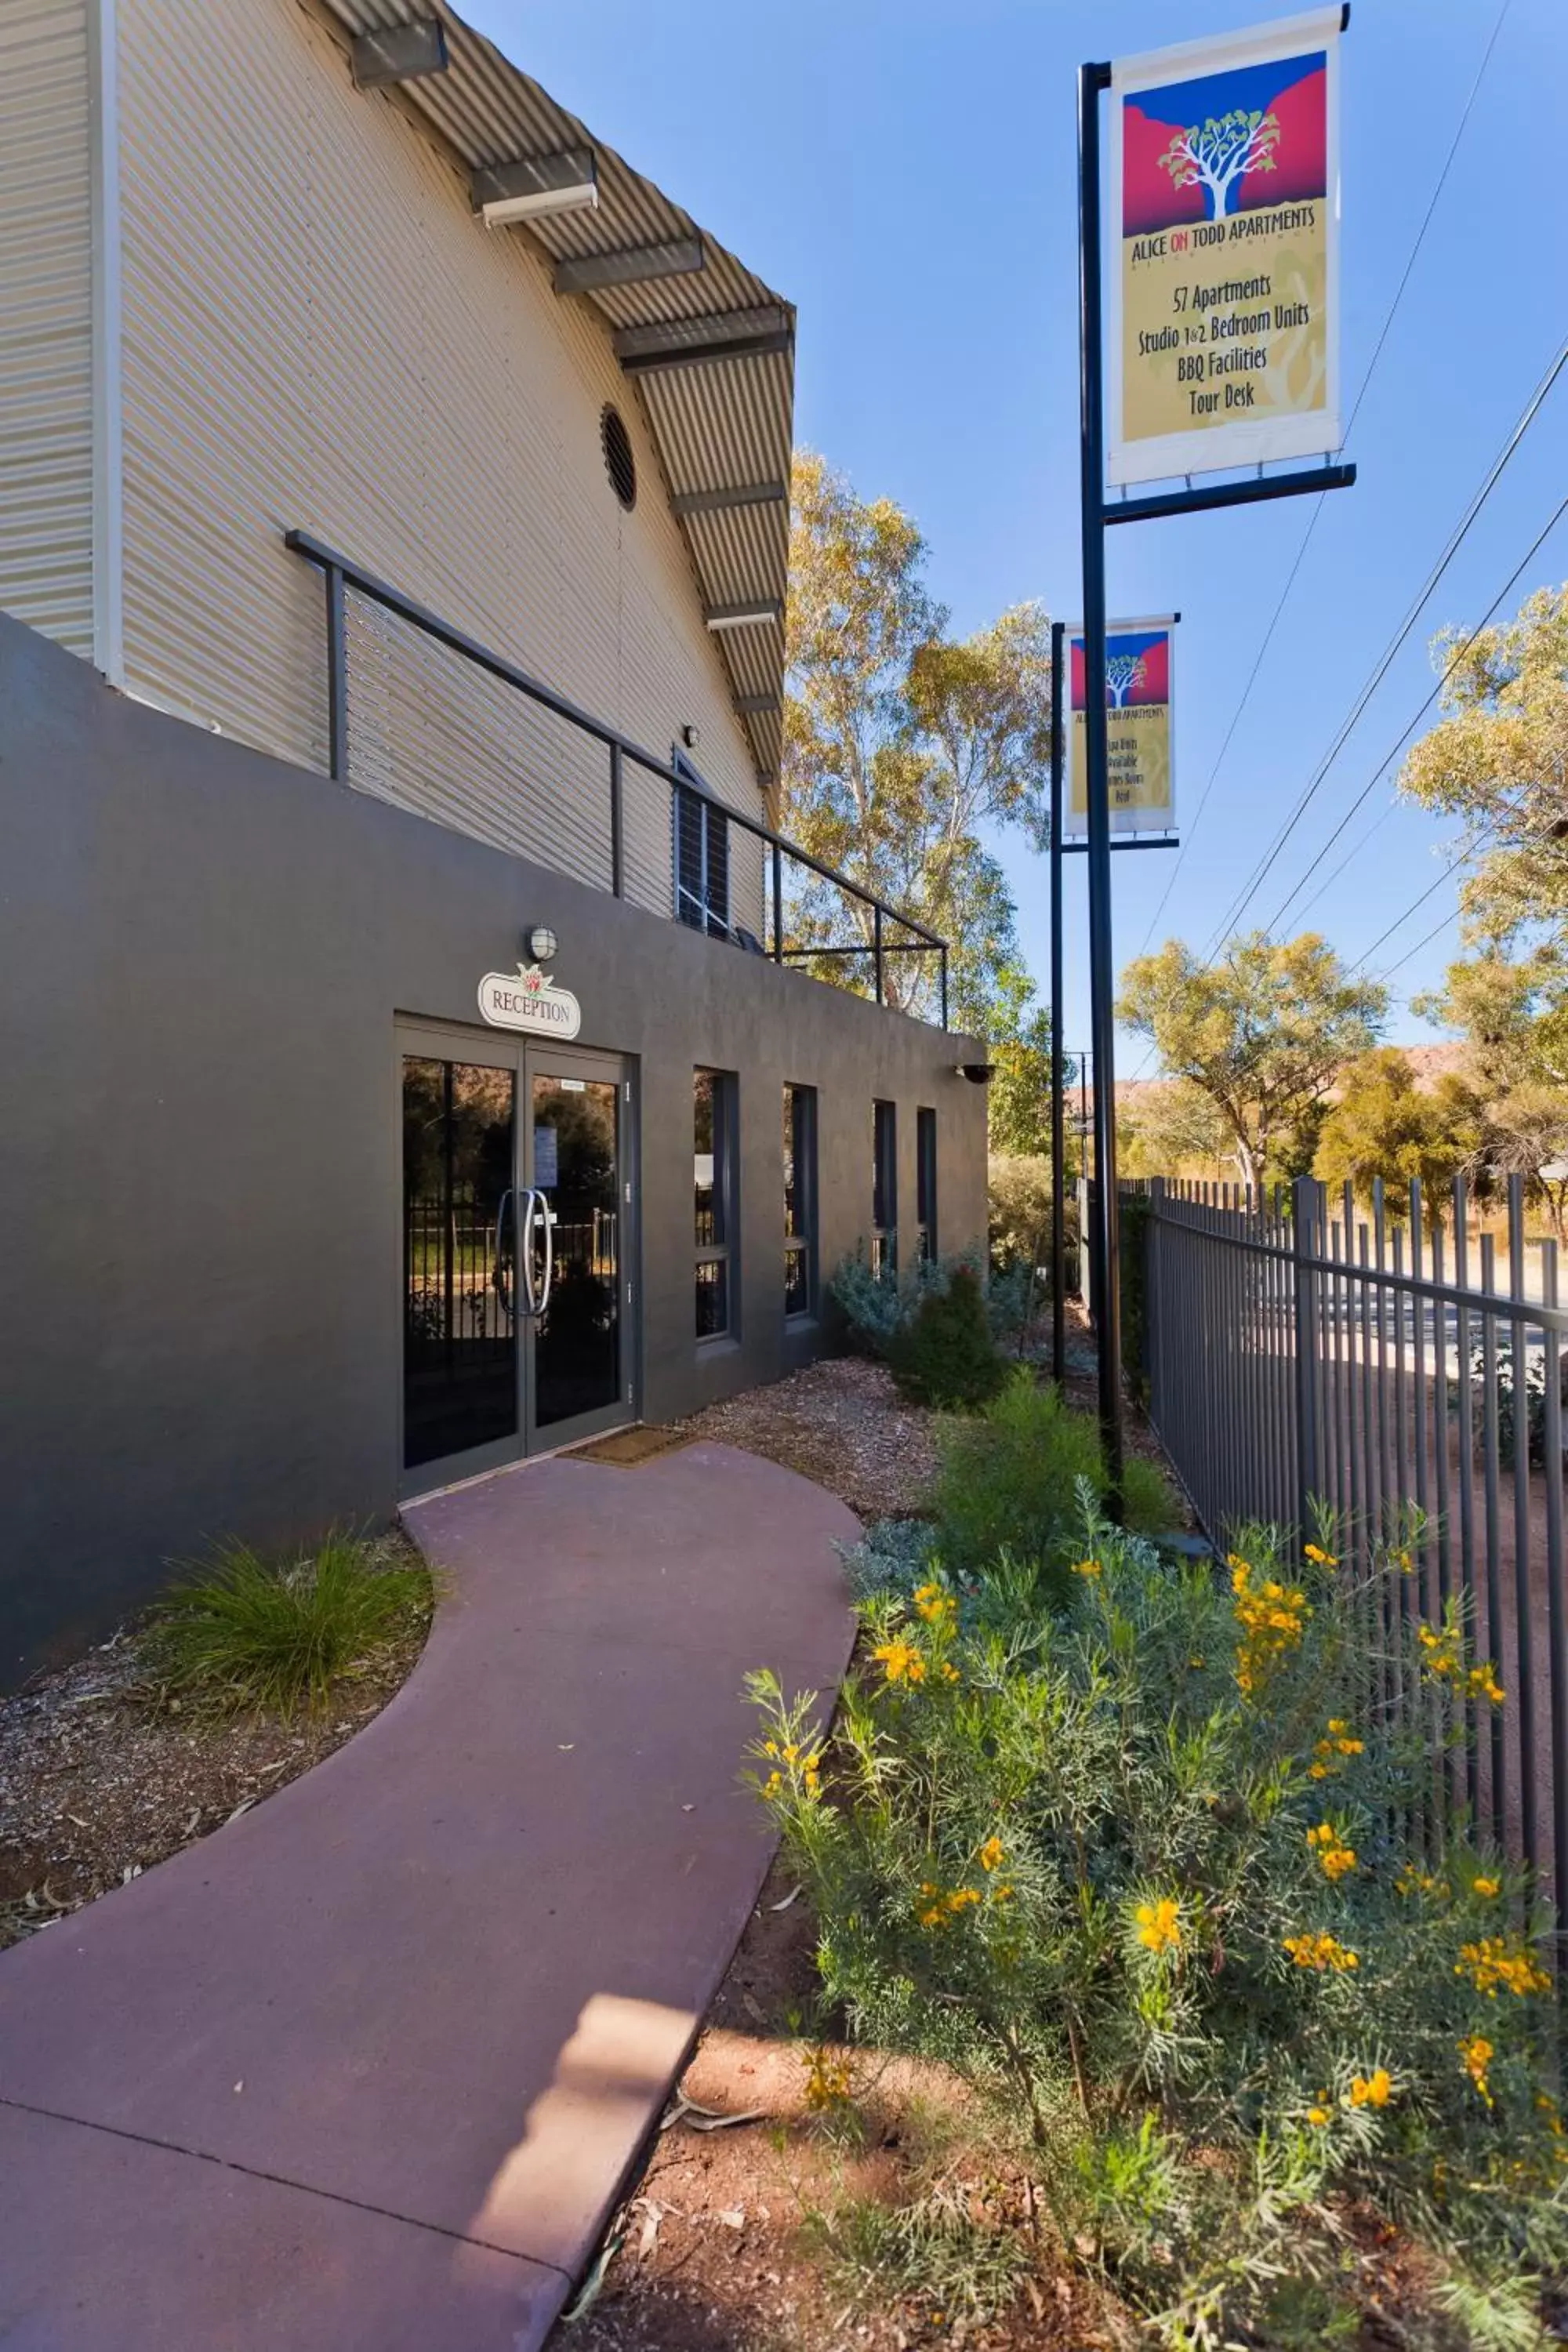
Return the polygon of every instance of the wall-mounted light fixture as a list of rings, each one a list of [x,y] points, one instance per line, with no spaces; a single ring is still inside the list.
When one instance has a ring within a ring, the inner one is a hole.
[[[511,161],[473,172],[470,202],[488,227],[500,227],[516,221],[597,207],[598,193],[595,155],[584,149]]]
[[[995,1066],[983,1063],[971,1063],[955,1066],[955,1074],[972,1083],[984,1086],[988,1083],[994,1074]]]
[[[681,726],[679,732],[681,743],[689,750],[698,749],[701,740],[700,730],[696,724],[688,723]]]
[[[554,958],[558,950],[558,937],[548,926],[536,925],[530,928],[525,935],[525,949],[531,959],[539,963],[547,962]]]

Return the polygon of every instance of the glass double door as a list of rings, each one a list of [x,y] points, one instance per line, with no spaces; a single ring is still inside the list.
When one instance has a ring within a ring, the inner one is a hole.
[[[630,1241],[632,1208],[629,1076],[617,1058],[529,1045],[474,1046],[409,1034],[401,1048],[403,1175],[403,1486],[412,1493],[571,1442],[631,1419]]]

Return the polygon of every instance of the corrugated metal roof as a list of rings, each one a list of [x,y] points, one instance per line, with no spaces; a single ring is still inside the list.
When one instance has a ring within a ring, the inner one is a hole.
[[[399,96],[470,171],[587,145],[597,157],[598,207],[529,220],[525,232],[557,261],[702,236],[706,260],[701,269],[563,297],[594,305],[612,330],[667,326],[731,312],[783,312],[793,330],[795,310],[638,173],[440,0],[323,0],[349,35],[377,31],[436,14],[446,26],[448,69],[400,84]],[[793,435],[794,343],[786,350],[706,359],[701,364],[645,373],[635,379],[673,494],[789,479]],[[787,586],[787,507],[777,504],[680,520],[703,600],[709,607],[784,598]],[[783,697],[783,629],[771,625],[721,633],[717,643],[738,698]],[[781,751],[779,715],[753,709],[742,717],[761,775],[775,778]]]

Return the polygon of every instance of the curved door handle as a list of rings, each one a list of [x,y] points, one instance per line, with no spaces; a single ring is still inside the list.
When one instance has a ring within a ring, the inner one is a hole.
[[[538,1313],[542,1316],[548,1308],[552,1286],[553,1268],[553,1219],[546,1195],[541,1191],[538,1196],[542,1216],[545,1242],[545,1257],[542,1292],[539,1299]]]
[[[525,1313],[531,1318],[540,1311],[533,1279],[533,1230],[541,1196],[534,1188],[524,1188],[520,1192],[518,1256]]]

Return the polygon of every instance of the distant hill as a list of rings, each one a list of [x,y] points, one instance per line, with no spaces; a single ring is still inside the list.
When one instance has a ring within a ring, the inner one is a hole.
[[[1462,1072],[1467,1049],[1460,1042],[1403,1045],[1394,1048],[1402,1054],[1414,1073],[1419,1091],[1431,1092],[1443,1076]],[[1136,1109],[1138,1105],[1154,1102],[1181,1081],[1164,1078],[1117,1079],[1116,1097],[1119,1108]],[[1087,1090],[1088,1105],[1092,1108],[1094,1091],[1091,1085]],[[1077,1088],[1071,1091],[1075,1108],[1079,1097]],[[1338,1090],[1331,1087],[1328,1098],[1333,1099]]]

